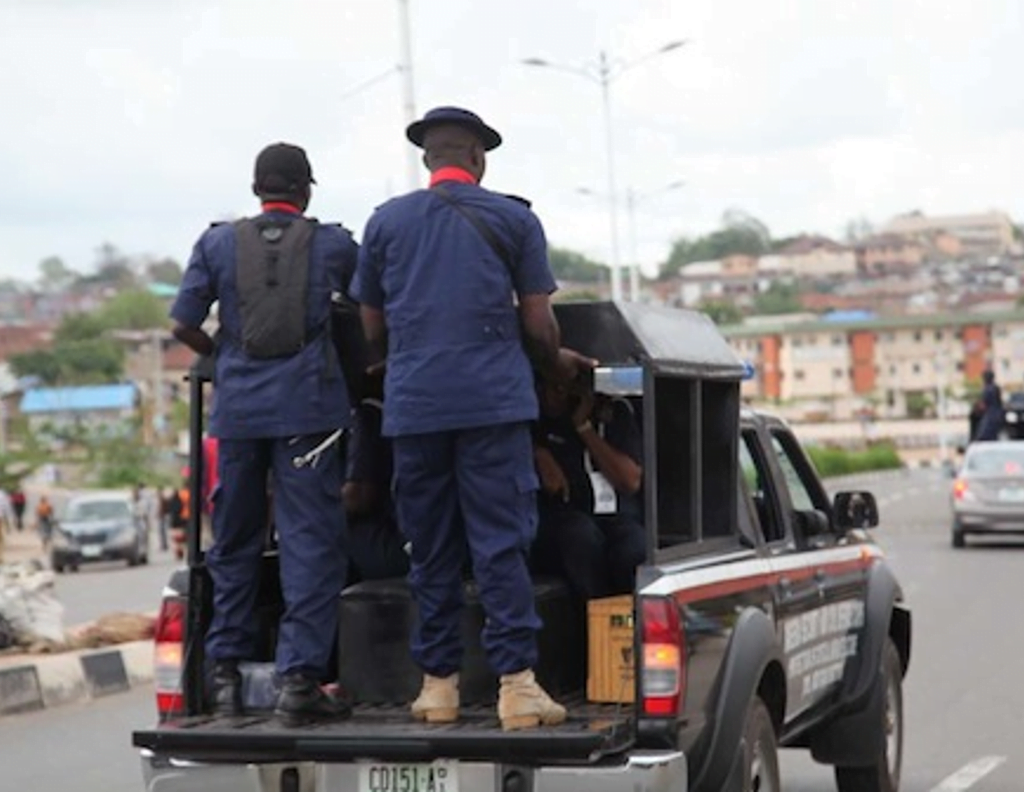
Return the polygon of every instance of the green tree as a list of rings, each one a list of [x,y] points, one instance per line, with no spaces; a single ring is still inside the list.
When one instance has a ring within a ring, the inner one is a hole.
[[[40,261],[39,266],[41,284],[44,288],[56,290],[62,288],[76,279],[77,273],[70,269],[59,256],[49,256]]]
[[[91,284],[112,286],[118,289],[130,289],[136,286],[137,280],[134,268],[130,259],[121,253],[117,247],[106,241],[96,251],[96,273],[81,280]]]
[[[718,300],[704,301],[700,306],[700,310],[711,318],[713,322],[719,325],[727,325],[739,323],[742,319],[743,315],[740,309],[734,303]]]
[[[118,381],[123,377],[125,355],[123,347],[116,340],[105,338],[96,338],[82,341],[70,342],[55,347],[54,352],[60,373],[60,382],[67,385],[100,384]]]
[[[54,385],[60,380],[60,368],[57,359],[51,350],[36,350],[29,352],[12,355],[8,361],[12,371],[16,377],[37,377],[43,385]]]
[[[147,263],[145,270],[146,276],[150,282],[160,283],[172,285],[180,285],[183,275],[183,268],[178,262],[170,258],[163,258]]]
[[[602,281],[605,271],[602,265],[589,259],[580,253],[561,248],[551,247],[548,252],[549,261],[552,272],[557,280],[593,283]]]
[[[662,265],[659,277],[673,277],[682,267],[694,262],[719,260],[727,256],[739,254],[759,256],[769,252],[772,246],[770,234],[764,223],[741,210],[731,209],[723,214],[722,227],[710,234],[696,238],[680,237],[674,241],[668,260]]]
[[[755,297],[753,309],[757,314],[782,314],[800,311],[802,307],[799,297],[799,291],[796,285],[776,281],[770,285],[768,289]]]
[[[103,305],[98,314],[98,319],[106,329],[140,330],[164,327],[167,323],[167,309],[161,299],[145,290],[133,289],[120,292]]]
[[[65,316],[55,331],[54,338],[56,344],[71,343],[79,341],[99,338],[108,327],[99,313],[72,313]]]

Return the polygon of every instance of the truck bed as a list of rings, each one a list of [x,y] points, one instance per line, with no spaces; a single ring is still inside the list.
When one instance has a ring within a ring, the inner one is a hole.
[[[509,732],[502,731],[494,706],[462,707],[460,720],[454,724],[427,724],[411,720],[407,706],[357,705],[351,719],[301,728],[286,728],[268,714],[234,718],[205,716],[181,718],[133,734],[133,745],[177,758],[211,762],[285,762],[296,761],[333,762],[370,758],[394,761],[419,761],[446,758],[535,763],[549,761],[589,761],[627,749],[634,739],[632,704],[591,704],[581,697],[565,701],[570,715],[560,726]]]

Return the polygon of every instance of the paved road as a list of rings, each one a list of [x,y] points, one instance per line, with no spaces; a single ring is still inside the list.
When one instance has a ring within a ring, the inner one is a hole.
[[[871,486],[881,501],[883,525],[877,532],[904,584],[914,615],[915,631],[911,672],[905,688],[908,728],[902,792],[1019,792],[1024,786],[1024,692],[1017,669],[1024,655],[1024,638],[1016,603],[1021,597],[1024,568],[1024,543],[984,544],[956,552],[949,546],[948,481],[935,473],[917,472]],[[140,791],[139,770],[129,745],[130,730],[153,722],[152,694],[144,688],[85,707],[66,708],[0,720],[0,787],[48,792],[74,788],[77,792]],[[830,769],[816,765],[800,753],[785,752],[782,759],[786,792],[817,792],[834,789]],[[131,572],[109,571],[109,580],[144,586]]]
[[[150,564],[129,569],[123,561],[82,565],[79,572],[56,575],[57,596],[65,607],[65,625],[72,626],[93,620],[102,615],[116,611],[151,612],[158,608],[160,592],[177,563],[171,554],[157,550],[151,553]]]

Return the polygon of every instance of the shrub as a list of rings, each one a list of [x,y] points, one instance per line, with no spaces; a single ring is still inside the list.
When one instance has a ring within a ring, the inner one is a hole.
[[[893,443],[876,443],[861,451],[848,451],[840,448],[828,446],[808,446],[807,451],[820,476],[825,478],[869,471],[896,469],[904,467]]]

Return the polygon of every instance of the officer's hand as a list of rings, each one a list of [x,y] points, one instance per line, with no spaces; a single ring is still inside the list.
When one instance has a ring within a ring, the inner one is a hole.
[[[567,382],[574,380],[581,374],[591,371],[598,365],[598,361],[583,355],[571,349],[563,347],[559,349],[555,373],[558,379]]]
[[[569,498],[569,488],[568,481],[563,471],[548,448],[536,447],[534,453],[535,462],[542,489],[550,495],[560,495],[564,500]]]
[[[572,415],[573,424],[578,427],[591,419],[594,405],[594,392],[588,388],[582,391],[579,395],[579,401]]]

